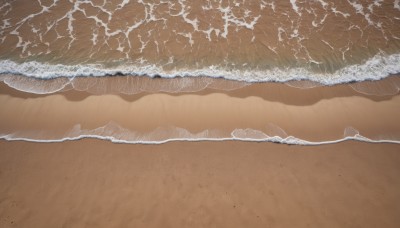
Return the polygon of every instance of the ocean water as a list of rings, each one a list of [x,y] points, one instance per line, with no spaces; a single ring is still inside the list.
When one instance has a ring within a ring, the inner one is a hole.
[[[145,92],[166,92],[170,93],[197,92],[206,89],[214,89],[224,91],[239,89],[255,83],[276,82],[303,89],[347,83],[353,89],[359,93],[373,95],[393,95],[398,93],[400,86],[398,74],[400,70],[400,2],[396,0],[344,0],[334,1],[263,0],[257,1],[241,0],[64,0],[0,0],[0,81],[17,90],[35,94],[60,93],[71,89],[97,94],[117,93],[130,95]],[[157,140],[148,135],[134,138],[135,132],[117,138],[115,132],[104,134],[95,129],[69,132],[65,137],[52,139],[9,133],[2,134],[2,139],[51,140],[75,139],[85,136],[90,136],[124,142],[163,142],[176,139],[231,139],[265,141],[276,141],[298,144],[317,144],[322,142],[309,142],[289,136],[276,136],[250,129],[242,129],[221,135],[205,130],[210,136],[205,137],[202,132],[196,136],[177,128],[168,135]],[[348,135],[343,138],[370,140],[357,134]],[[381,84],[379,80],[395,75]],[[97,129],[110,129],[108,124]],[[374,141],[395,141],[388,138]],[[147,141],[140,138],[148,137]]]
[[[377,80],[400,71],[400,9],[398,0],[343,0],[331,2],[327,1],[265,0],[257,1],[235,0],[206,1],[183,0],[166,1],[158,0],[114,0],[110,1],[94,0],[56,0],[52,1],[38,0],[29,1],[15,0],[2,0],[0,8],[1,19],[0,30],[0,73],[17,74],[40,78],[119,75],[141,75],[166,77],[207,76],[250,82],[271,81],[310,80],[326,84],[334,84],[354,81]]]

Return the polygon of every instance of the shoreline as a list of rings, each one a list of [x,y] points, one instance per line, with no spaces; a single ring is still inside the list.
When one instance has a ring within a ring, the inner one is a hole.
[[[400,140],[400,124],[397,120],[400,110],[398,105],[400,98],[398,91],[394,95],[376,96],[357,92],[348,85],[327,86],[304,89],[295,88],[284,84],[274,83],[252,84],[241,88],[228,91],[205,89],[198,92],[168,93],[163,92],[153,93],[143,93],[132,95],[111,94],[95,95],[85,92],[73,90],[51,94],[40,95],[21,92],[13,89],[1,82],[0,87],[0,101],[3,105],[0,127],[2,135],[11,135],[15,138],[22,138],[40,140],[57,140],[65,138],[78,138],[84,135],[96,135],[104,138],[135,142],[146,141],[155,141],[160,142],[178,138],[212,138],[269,139],[281,141],[290,136],[309,142],[326,142],[359,135],[377,141],[387,140],[392,141]],[[386,89],[382,85],[398,82],[400,77],[395,76],[381,82],[375,82],[365,88],[373,88]],[[24,113],[22,118],[14,113]],[[110,87],[112,82],[104,86]]]
[[[29,1],[6,0],[0,3],[0,110],[0,228],[29,227],[71,227],[104,228],[125,227],[168,228],[172,227],[329,228],[400,228],[400,0],[336,1],[263,0],[259,1],[231,0],[196,0],[154,1],[109,0]]]
[[[319,87],[342,87],[347,86],[355,91],[366,95],[385,96],[397,94],[400,90],[400,74],[389,75],[379,80],[367,80],[359,82],[341,83],[334,85],[325,85],[309,80],[293,80],[285,82],[244,82],[221,78],[203,77],[152,78],[147,76],[119,76],[85,77],[83,76],[70,78],[66,77],[62,77],[51,79],[46,79],[34,78],[21,75],[4,74],[0,74],[0,84],[5,84],[9,87],[19,91],[33,94],[42,95],[67,92],[68,91],[86,92],[95,95],[111,94],[130,95],[134,95],[148,93],[167,93],[171,94],[184,93],[196,93],[209,90],[213,90],[229,92],[247,87],[264,87],[269,90],[270,85],[285,87],[286,86],[304,90]],[[5,90],[3,85],[1,89]]]
[[[97,78],[111,76],[122,76],[147,77],[153,79],[158,78],[169,79],[190,77],[188,78],[205,77],[215,79],[221,78],[243,83],[272,82],[278,82],[283,83],[291,81],[307,80],[325,85],[336,85],[345,83],[360,82],[370,80],[380,80],[386,78],[388,75],[399,74],[400,70],[398,63],[400,60],[400,54],[396,53],[388,55],[380,53],[377,54],[359,64],[348,65],[331,72],[314,72],[305,67],[273,67],[270,69],[261,70],[257,68],[243,69],[235,69],[231,67],[212,65],[201,68],[188,69],[186,66],[181,69],[164,70],[162,65],[153,64],[149,63],[148,65],[133,63],[126,65],[108,68],[98,64],[69,65],[59,64],[54,65],[35,61],[29,61],[18,63],[8,59],[0,60],[0,75],[5,74],[22,75],[29,78],[38,79],[50,79],[65,78],[69,79],[77,77],[92,77]]]
[[[312,142],[307,141],[290,136],[287,138],[283,138],[274,136],[270,138],[265,139],[239,138],[195,138],[169,139],[162,141],[129,141],[118,139],[113,138],[113,136],[109,136],[105,137],[94,135],[85,135],[79,136],[75,138],[68,138],[48,140],[39,140],[24,138],[7,138],[10,136],[6,135],[7,136],[0,136],[0,140],[8,142],[18,142],[41,143],[57,143],[70,142],[82,140],[100,140],[118,144],[141,145],[159,145],[176,142],[239,142],[262,143],[271,143],[282,144],[292,146],[309,146],[313,147],[316,146],[336,144],[346,142],[356,142],[376,144],[400,144],[400,140],[373,140],[366,138],[361,135],[356,136],[352,137],[347,137],[340,139],[332,141]]]

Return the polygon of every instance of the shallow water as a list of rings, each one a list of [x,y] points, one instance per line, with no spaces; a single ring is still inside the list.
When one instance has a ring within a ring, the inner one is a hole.
[[[236,80],[252,82],[263,81],[286,81],[300,79],[306,79],[326,84],[332,84],[370,79],[377,80],[400,71],[400,26],[400,8],[397,1],[383,0],[366,1],[344,0],[332,2],[320,1],[302,2],[294,0],[276,1],[272,0],[254,1],[227,0],[213,1],[141,1],[126,0],[100,1],[15,1],[4,1],[0,8],[2,15],[0,35],[0,73],[10,73],[43,78],[66,76],[99,76],[121,74],[169,77],[182,76],[198,76],[221,77]]]
[[[201,77],[180,77],[165,79],[167,78],[152,78],[144,76],[118,76],[96,77],[61,77],[49,79],[39,79],[20,75],[4,74],[0,76],[0,80],[8,86],[19,91],[35,94],[48,94],[73,90],[86,92],[90,94],[100,95],[105,94],[122,94],[131,95],[145,93],[156,93],[160,92],[173,93],[184,93],[197,92],[209,89],[224,91],[228,91],[237,90],[252,85],[252,83],[232,80],[226,80],[221,78]],[[363,94],[380,96],[395,95],[400,91],[400,77],[397,75],[393,75],[382,80],[374,81],[365,81],[346,84],[356,91]],[[308,80],[293,80],[285,83],[288,86],[301,89],[309,89],[324,86],[323,84]],[[261,82],[260,85],[267,85],[267,82]]]

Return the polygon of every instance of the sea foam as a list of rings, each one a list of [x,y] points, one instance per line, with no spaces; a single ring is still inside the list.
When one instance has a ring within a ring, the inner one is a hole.
[[[249,128],[245,129],[236,129],[229,133],[215,129],[211,130],[205,130],[200,132],[194,133],[186,129],[177,127],[168,127],[158,128],[150,132],[143,133],[129,130],[122,127],[113,121],[104,126],[94,129],[82,129],[80,124],[75,125],[72,129],[63,136],[57,137],[48,132],[16,132],[8,134],[0,134],[0,138],[9,141],[49,142],[47,143],[70,141],[88,138],[92,138],[110,141],[114,143],[139,144],[161,144],[176,141],[230,141],[269,142],[293,145],[301,145],[308,146],[330,144],[351,140],[374,143],[391,143],[400,144],[400,139],[384,138],[376,139],[372,139],[362,136],[357,130],[352,127],[347,127],[344,131],[343,137],[335,140],[319,141],[309,141],[296,137],[287,135],[285,136],[273,134],[269,135],[265,132]]]
[[[73,78],[76,77],[86,77],[91,76],[95,77],[115,75],[138,76],[160,77],[164,78],[185,77],[194,77],[203,76],[217,78],[223,78],[231,80],[247,82],[286,82],[296,80],[307,80],[327,85],[331,85],[352,82],[356,82],[368,80],[378,80],[388,76],[400,72],[400,54],[384,55],[386,54],[379,54],[359,65],[351,65],[338,70],[332,73],[321,73],[312,71],[305,68],[274,68],[270,70],[246,69],[231,69],[218,66],[212,66],[196,69],[185,68],[165,71],[161,66],[150,64],[146,65],[130,64],[123,65],[108,68],[100,64],[73,65],[53,64],[55,65],[32,61],[19,63],[9,60],[0,60],[0,74],[14,74],[43,79],[49,79],[61,77]]]

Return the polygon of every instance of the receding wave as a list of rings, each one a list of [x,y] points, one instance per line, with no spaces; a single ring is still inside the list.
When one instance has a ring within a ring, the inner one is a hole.
[[[110,141],[116,143],[139,144],[161,144],[173,141],[220,141],[233,140],[257,142],[269,142],[293,145],[316,145],[329,144],[341,142],[348,140],[354,140],[373,143],[391,143],[400,144],[400,139],[396,139],[389,137],[386,138],[372,139],[362,136],[359,131],[352,127],[348,127],[344,129],[343,137],[334,140],[318,141],[309,141],[293,136],[287,135],[285,131],[278,126],[271,124],[268,127],[266,132],[249,128],[243,129],[236,129],[231,132],[216,129],[212,130],[205,130],[200,132],[194,133],[186,129],[177,127],[161,127],[149,132],[139,132],[130,130],[122,127],[114,122],[110,122],[104,126],[93,129],[82,129],[80,124],[75,125],[71,130],[62,136],[55,136],[48,132],[31,131],[20,132],[16,132],[8,134],[0,134],[0,139],[11,141],[49,142],[47,143],[77,140],[87,138],[93,138]]]
[[[390,77],[386,79],[388,80],[372,81],[366,81],[358,83],[349,84],[352,88],[353,89],[358,92],[361,93],[369,95],[393,95],[397,94],[400,90],[400,77],[396,76],[397,77]]]
[[[149,77],[141,76],[120,76],[98,77],[74,77],[72,78],[62,77],[44,80],[20,75],[0,74],[0,81],[2,81],[10,87],[20,91],[36,94],[49,94],[58,92],[62,92],[70,90],[83,91],[93,94],[99,95],[104,94],[125,94],[129,95],[138,94],[144,92],[148,92],[152,93],[157,92],[177,93],[188,92],[197,92],[206,89],[214,89],[228,91],[242,88],[249,85],[250,83],[206,77],[182,77],[170,79],[160,78],[155,80]]]
[[[189,93],[198,92],[207,89],[211,89],[223,91],[228,91],[237,90],[252,85],[253,83],[244,82],[219,78],[203,77],[191,77],[159,78],[155,79],[144,76],[118,76],[96,77],[75,77],[69,78],[65,77],[61,77],[49,79],[40,79],[20,75],[4,74],[0,75],[0,82],[4,83],[8,86],[19,91],[35,94],[49,94],[68,91],[70,90],[81,91],[96,95],[109,94],[122,94],[131,95],[143,93],[155,93],[159,92],[174,93]],[[381,80],[350,83],[342,86],[348,86],[355,91],[361,94],[382,96],[391,95],[396,95],[400,90],[400,79],[399,75],[394,75]],[[323,84],[307,80],[292,80],[283,84],[300,89],[309,89],[324,86]],[[262,87],[264,83],[256,83]]]
[[[198,69],[183,69],[166,71],[156,65],[137,65],[135,64],[108,68],[98,64],[75,65],[51,64],[47,64],[35,61],[31,61],[19,63],[9,60],[0,60],[0,74],[12,74],[43,79],[50,79],[60,77],[65,77],[69,78],[90,76],[95,77],[117,75],[143,76],[168,78],[183,77],[196,77],[203,76],[215,78],[223,78],[231,80],[246,82],[283,82],[307,80],[325,85],[331,85],[352,82],[358,82],[368,80],[378,80],[400,72],[400,54],[385,55],[379,54],[360,65],[355,64],[343,68],[332,73],[320,73],[309,70],[305,68],[275,68],[270,70],[244,69],[237,70],[216,66]]]

